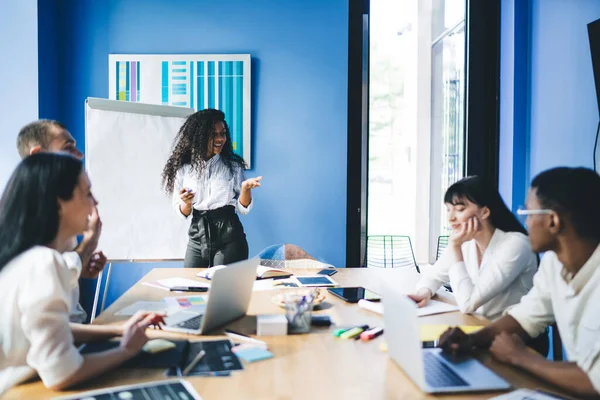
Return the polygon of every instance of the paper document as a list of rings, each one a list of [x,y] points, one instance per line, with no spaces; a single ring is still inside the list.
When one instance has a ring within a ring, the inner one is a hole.
[[[160,284],[165,287],[170,288],[177,286],[187,286],[206,287],[210,287],[210,284],[203,282],[191,279],[184,278],[178,277],[173,277],[171,278],[161,279],[156,281]]]
[[[419,317],[424,316],[442,313],[451,312],[459,310],[458,306],[442,302],[435,300],[430,300],[426,306],[422,307],[417,310],[417,314]]]
[[[430,300],[428,304],[424,307],[418,308],[417,313],[418,317],[424,316],[455,311],[459,309],[457,306],[435,300]],[[357,305],[362,308],[382,315],[384,311],[382,303],[373,302],[360,299]]]
[[[295,279],[268,279],[258,280],[254,282],[253,287],[253,291],[258,291],[277,290],[290,288],[294,289],[299,287]]]
[[[419,325],[420,335],[420,341],[429,341],[438,340],[443,332],[452,326],[448,325],[438,324],[433,325],[429,324]],[[482,326],[470,326],[462,325],[458,326],[462,331],[468,334],[474,332],[484,327]]]
[[[562,399],[562,398],[549,393],[542,392],[538,390],[520,389],[512,392],[508,393],[495,397],[491,398],[491,400],[553,400]]]
[[[134,315],[138,311],[145,311],[161,313],[168,311],[168,306],[166,302],[162,301],[138,301],[116,312],[115,315],[122,316],[130,316]]]

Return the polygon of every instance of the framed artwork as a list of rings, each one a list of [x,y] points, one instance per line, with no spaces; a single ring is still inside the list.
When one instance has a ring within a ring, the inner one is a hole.
[[[251,102],[250,90],[251,58],[249,54],[214,55],[172,54],[157,55],[145,54],[110,54],[109,59],[109,99],[143,103],[186,107],[198,110],[213,108],[223,111],[229,127],[234,151],[244,158],[250,169],[251,162],[250,158],[251,152],[250,112]]]

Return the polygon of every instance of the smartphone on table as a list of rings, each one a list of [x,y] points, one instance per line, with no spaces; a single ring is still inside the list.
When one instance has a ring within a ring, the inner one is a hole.
[[[317,274],[322,275],[331,276],[337,273],[338,272],[337,270],[332,268],[327,268],[329,269],[324,269],[317,272]]]
[[[349,303],[357,303],[360,299],[368,300],[374,302],[378,302],[381,300],[381,296],[374,292],[368,290],[363,287],[348,287],[346,288],[329,288],[328,291],[334,295]]]

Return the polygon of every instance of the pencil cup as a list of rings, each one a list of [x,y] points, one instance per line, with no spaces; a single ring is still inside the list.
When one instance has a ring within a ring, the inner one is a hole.
[[[309,333],[311,328],[312,304],[314,298],[313,296],[291,295],[285,295],[283,300],[285,305],[286,315],[288,323],[288,333]]]

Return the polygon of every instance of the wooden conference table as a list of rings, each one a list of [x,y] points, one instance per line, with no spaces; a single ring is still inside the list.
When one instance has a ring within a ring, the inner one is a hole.
[[[310,334],[282,336],[262,337],[274,355],[272,359],[244,365],[244,370],[235,372],[229,377],[186,377],[205,400],[218,399],[360,399],[405,399],[436,398],[422,393],[380,347],[381,337],[368,342],[336,339],[333,335],[334,326],[327,328],[314,328]],[[164,379],[163,370],[118,368],[69,391],[58,393],[45,388],[39,380],[21,385],[6,393],[6,399],[42,399],[107,387]],[[373,291],[381,293],[385,285],[391,285],[406,293],[413,290],[418,274],[414,271],[400,268],[394,269],[341,269],[333,277],[341,286],[363,286]],[[169,277],[193,278],[198,269],[154,269],[129,290],[96,319],[95,324],[111,324],[123,322],[125,318],[113,314],[126,306],[142,300],[157,301],[171,293],[141,284]],[[337,326],[358,325],[382,326],[384,317],[347,303],[329,294],[322,309],[314,314],[329,314]],[[283,313],[282,309],[270,301],[276,291],[254,291],[247,316],[228,325],[230,329],[249,334],[256,334],[256,315]],[[523,372],[497,362],[486,354],[479,359],[516,388],[533,388],[552,391],[549,386]],[[421,324],[486,325],[487,321],[456,312],[418,318]],[[155,337],[178,338],[185,337],[191,340],[225,338],[217,333],[213,336],[193,336],[151,330],[148,336]],[[445,399],[487,399],[499,393],[444,395]],[[296,275],[313,274],[315,270],[294,269]]]

